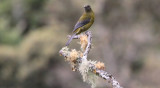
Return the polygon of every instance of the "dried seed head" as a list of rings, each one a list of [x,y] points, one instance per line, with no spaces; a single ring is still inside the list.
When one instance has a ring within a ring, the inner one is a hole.
[[[83,56],[82,52],[78,51],[77,51],[74,49],[73,48],[70,52],[68,51],[69,52],[68,56],[64,59],[67,61],[68,61],[72,68],[72,71],[77,71],[76,64],[77,66],[77,59]]]
[[[102,70],[106,69],[105,68],[105,67],[104,63],[100,62],[97,62],[95,65],[96,68]]]
[[[87,36],[88,35],[82,34],[84,35],[80,36],[80,42],[82,51],[84,51],[86,48],[88,43]]]
[[[72,62],[75,62],[79,56],[78,52],[74,49],[70,52],[69,60]]]

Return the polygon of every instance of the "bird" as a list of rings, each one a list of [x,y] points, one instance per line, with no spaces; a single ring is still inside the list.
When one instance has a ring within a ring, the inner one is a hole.
[[[74,36],[86,31],[91,27],[94,22],[95,16],[93,10],[92,10],[90,5],[85,5],[84,7],[84,11],[82,15],[79,19],[75,25],[73,30],[72,33],[73,33],[69,40],[67,41],[66,46],[68,46],[74,37]]]

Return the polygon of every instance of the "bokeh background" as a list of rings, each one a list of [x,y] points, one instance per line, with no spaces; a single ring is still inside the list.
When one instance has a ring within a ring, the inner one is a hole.
[[[89,54],[88,59],[100,61],[105,63],[106,67],[106,71],[112,74],[120,83],[124,88],[160,88],[160,76],[159,78],[160,70],[160,4],[160,0],[0,0],[0,88],[90,88],[90,85],[82,81],[82,78],[79,72],[73,72],[69,64],[65,62],[63,56],[59,56],[59,51],[65,44],[67,40],[67,35],[71,34],[71,33],[76,22],[83,12],[83,5],[90,4],[95,13],[96,17],[94,25],[90,29],[93,35],[93,47]],[[102,80],[103,79],[98,79],[97,84],[97,88],[110,88],[109,84]],[[79,45],[77,40],[74,40],[69,47],[79,49]]]

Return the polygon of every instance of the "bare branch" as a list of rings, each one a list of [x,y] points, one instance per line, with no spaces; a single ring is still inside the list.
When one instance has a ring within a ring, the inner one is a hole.
[[[91,48],[92,35],[90,31],[87,31],[86,34],[88,37],[88,42],[85,52],[84,51],[82,59],[87,60],[87,56]]]
[[[96,65],[91,64],[90,67],[92,70],[92,72],[97,73],[95,74],[106,80],[107,82],[112,84],[113,88],[122,88],[119,83],[117,80],[116,82],[116,80],[112,75],[107,72],[103,70],[98,69],[94,66]]]
[[[74,39],[79,39],[81,35],[77,35],[72,38]],[[71,38],[71,35],[66,36],[69,38],[67,39]]]

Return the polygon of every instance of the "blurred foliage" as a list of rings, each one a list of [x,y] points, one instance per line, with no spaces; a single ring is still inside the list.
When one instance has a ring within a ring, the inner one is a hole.
[[[46,0],[40,0],[42,1],[36,0],[5,0],[1,0],[0,7],[0,23],[1,21],[0,28],[0,43],[9,44],[15,44],[21,39],[17,38],[20,37],[21,33],[23,35],[29,32],[30,29],[34,29],[40,27],[44,25],[44,13],[45,15],[43,8],[45,4]],[[21,30],[21,31],[17,33],[17,30]],[[20,36],[17,36],[18,35]]]
[[[16,30],[11,30],[9,26],[9,20],[6,18],[1,18],[0,21],[1,22],[0,27],[0,44],[6,44],[13,45],[17,44],[20,40],[20,38],[21,38]]]
[[[131,61],[131,66],[130,66],[133,73],[137,73],[137,72],[141,71],[144,65],[144,61],[145,60],[139,59],[137,60],[136,60],[132,62]]]
[[[1,8],[0,13],[1,17],[3,14],[3,16],[11,14],[11,1],[9,0],[1,0],[0,3],[1,1],[0,6],[0,10]]]
[[[36,0],[26,0],[22,3],[24,3],[25,10],[24,15],[25,13],[26,18],[29,22],[30,26],[31,24],[31,29],[33,27],[34,28],[42,26],[44,23],[43,22],[44,20],[43,19],[45,16],[45,12],[43,7],[44,7],[46,1],[49,1],[47,0],[40,0],[42,1]]]
[[[82,82],[80,75],[72,71],[68,64],[64,62],[63,57],[60,57],[58,53],[60,49],[64,46],[67,39],[67,35],[71,33],[74,26],[76,22],[81,15],[83,11],[83,6],[86,4],[90,4],[95,12],[96,18],[95,22],[91,28],[90,28],[93,34],[93,41],[94,47],[91,51],[89,55],[89,59],[95,59],[104,62],[106,65],[106,70],[115,76],[115,77],[120,83],[124,88],[159,88],[160,86],[159,82],[160,80],[157,76],[160,72],[160,54],[160,39],[159,41],[160,33],[159,26],[160,20],[160,0],[119,0],[121,1],[113,0],[47,0],[0,0],[0,88],[70,88],[90,88],[90,86]],[[99,86],[96,88],[103,88],[110,87],[106,83],[98,80],[97,85]],[[70,47],[73,46],[79,48],[77,43],[73,41]]]

